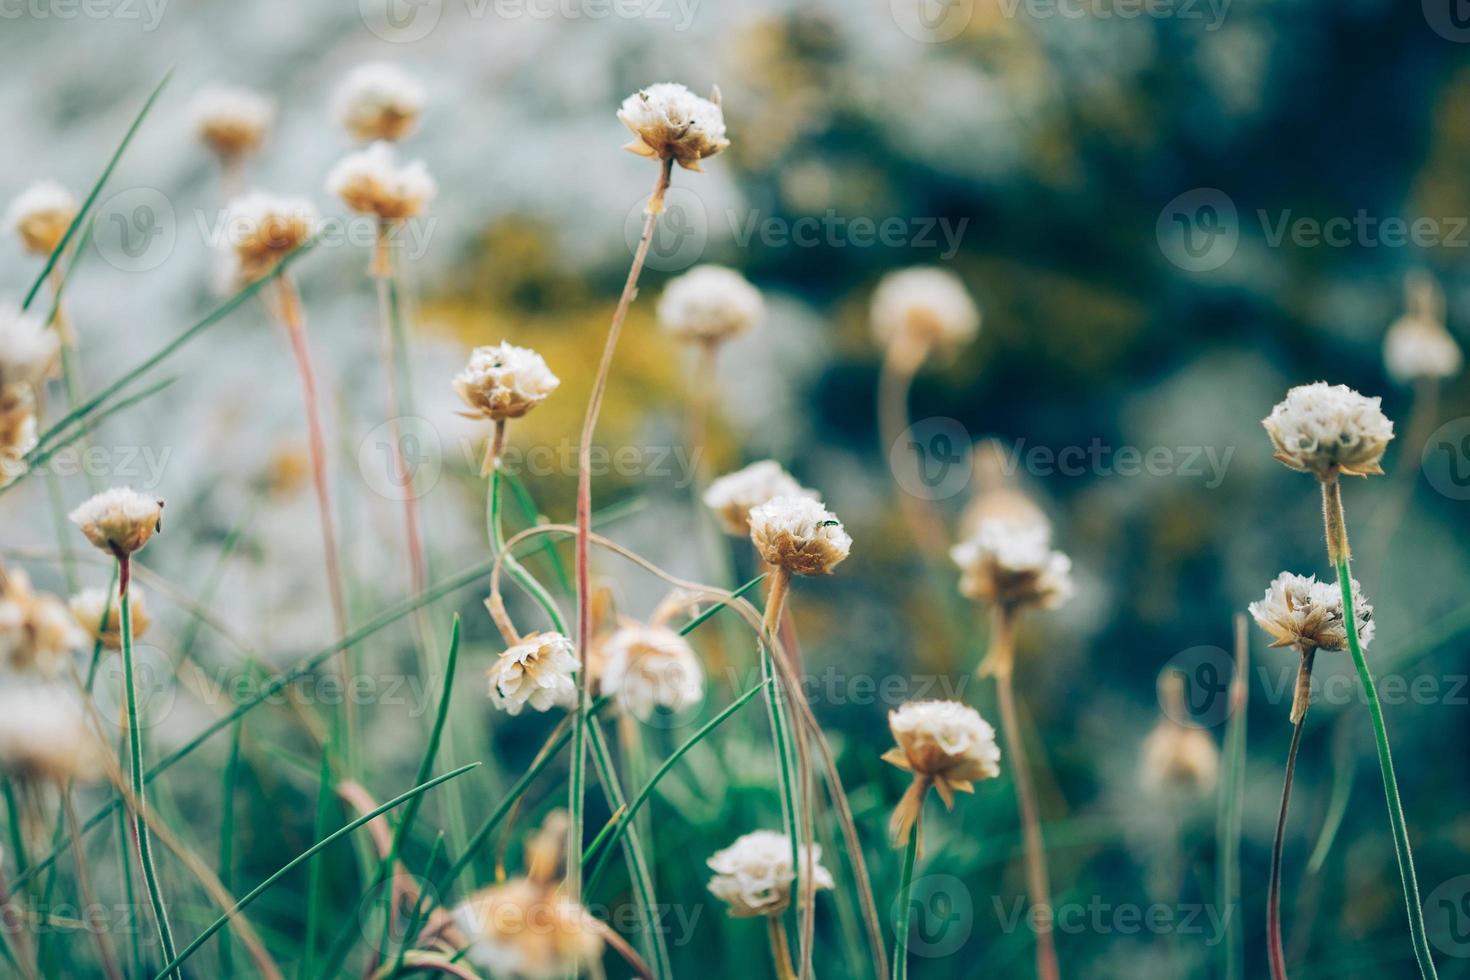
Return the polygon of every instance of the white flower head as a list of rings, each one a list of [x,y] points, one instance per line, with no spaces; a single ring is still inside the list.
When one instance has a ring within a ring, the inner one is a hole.
[[[798,575],[827,574],[848,557],[852,541],[842,524],[821,502],[808,496],[786,495],[774,498],[751,509],[749,520],[752,540],[759,556],[770,565]]]
[[[1422,378],[1430,379],[1451,377],[1459,373],[1463,360],[1461,351],[1453,336],[1438,322],[1410,312],[1397,320],[1390,328],[1385,338],[1384,353],[1386,369],[1392,378],[1401,383],[1409,383]]]
[[[1383,473],[1380,462],[1388,443],[1394,437],[1393,424],[1382,412],[1379,397],[1367,397],[1346,386],[1318,382],[1292,388],[1263,422],[1275,449],[1274,457],[1293,470],[1312,473],[1325,481],[1340,473],[1356,477]]]
[[[142,548],[156,532],[161,531],[164,502],[160,499],[142,494],[128,487],[116,487],[94,495],[71,512],[70,517],[94,546],[121,559]]]
[[[399,165],[391,145],[378,140],[364,150],[353,152],[339,161],[329,173],[326,184],[327,190],[340,198],[355,212],[374,215],[383,220],[401,220],[419,215],[436,193],[436,185],[422,160]]]
[[[696,96],[683,85],[675,83],[659,83],[647,87],[625,98],[616,116],[637,138],[624,147],[641,156],[676,161],[687,170],[701,170],[699,160],[722,152],[729,145],[717,88],[709,100]]]
[[[503,342],[498,345],[477,347],[473,350],[466,366],[453,380],[453,388],[470,411],[471,417],[481,417],[499,421],[522,417],[552,393],[560,384],[559,378],[551,372],[541,355],[530,349]]]
[[[527,705],[537,711],[546,711],[556,707],[570,707],[575,704],[576,688],[573,676],[578,666],[574,645],[569,638],[554,632],[532,633],[502,653],[488,672],[490,697],[493,705],[515,716]]]
[[[105,649],[121,650],[121,606],[118,592],[93,587],[85,589],[73,596],[68,603],[71,615],[92,641],[100,641]],[[141,637],[152,623],[146,608],[145,592],[134,584],[129,586],[129,598],[131,626],[133,638]]]
[[[720,265],[707,264],[697,266],[667,284],[657,303],[657,317],[662,328],[672,336],[682,340],[709,343],[721,342],[752,329],[764,316],[764,304],[760,291],[735,270]]]
[[[902,342],[953,348],[972,340],[978,332],[981,320],[979,310],[959,277],[947,270],[933,267],[915,267],[887,274],[880,282],[873,295],[870,314],[875,337],[885,346]]]
[[[88,642],[87,636],[72,618],[65,603],[57,596],[34,591],[24,570],[14,569],[0,573],[0,664],[13,673],[54,677],[60,673],[73,655]]]
[[[242,283],[253,282],[270,273],[280,262],[307,242],[317,229],[318,219],[314,206],[306,198],[281,196],[261,191],[254,191],[231,200],[226,213],[226,231],[229,246],[234,250],[236,279]]]
[[[54,252],[74,220],[80,207],[70,191],[53,180],[39,180],[15,196],[5,214],[5,227],[18,236],[26,251],[36,255],[49,255]]]
[[[58,360],[61,340],[57,331],[49,328],[41,317],[22,310],[19,305],[9,300],[0,300],[0,385],[22,384],[37,386],[53,373]]]
[[[951,547],[951,558],[961,570],[960,592],[972,600],[1012,608],[1029,606],[1056,608],[1068,601],[1075,591],[1071,576],[1071,561],[1066,555],[1051,548],[1048,526],[1031,520],[1016,521],[1000,518],[981,520],[972,537]]]
[[[792,888],[796,876],[792,861],[794,851],[791,839],[783,833],[762,830],[745,834],[709,858],[707,864],[715,873],[708,885],[709,891],[727,904],[731,917],[779,916],[789,907]],[[820,845],[810,845],[794,849],[803,866],[811,864],[813,885],[818,889],[833,889],[834,881],[829,871],[820,864],[822,853]]]
[[[337,90],[333,102],[335,114],[353,137],[364,142],[379,140],[396,141],[409,134],[416,126],[426,100],[425,90],[419,81],[394,64],[385,62],[371,62],[359,66],[349,72]]]
[[[1255,620],[1273,639],[1272,646],[1335,651],[1347,650],[1347,639],[1341,588],[1335,580],[1319,582],[1315,577],[1282,572],[1270,584],[1262,599],[1249,605],[1248,610]],[[1362,593],[1359,583],[1353,579],[1352,588],[1356,630],[1360,645],[1366,648],[1373,639],[1375,628],[1373,608]]]
[[[477,893],[456,907],[452,917],[468,941],[468,960],[494,977],[516,978],[520,980],[561,980],[569,976],[579,976],[602,957],[604,942],[592,917],[583,907],[542,883],[521,876]]]
[[[663,626],[628,625],[618,629],[602,646],[604,661],[601,674],[601,688],[604,693],[616,697],[623,709],[638,719],[647,721],[659,707],[678,713],[699,705],[704,697],[704,672],[697,656],[687,641],[678,632]]]
[[[889,727],[898,747],[884,756],[886,760],[905,770],[936,779],[943,778],[954,788],[969,791],[958,784],[998,776],[1000,753],[993,727],[973,708],[959,702],[943,700],[907,702],[889,713]]]
[[[27,455],[38,445],[38,431],[35,396],[30,385],[24,384],[0,384],[0,488],[7,486],[29,470]]]
[[[191,101],[189,115],[195,130],[201,140],[222,159],[238,158],[255,151],[262,144],[274,118],[274,107],[269,98],[248,88],[232,86],[213,86],[201,90]]]
[[[1144,740],[1141,776],[1145,788],[1156,791],[1172,791],[1190,795],[1205,795],[1211,792],[1217,783],[1219,767],[1219,750],[1214,740],[1205,729],[1181,724],[1167,717]]]
[[[76,694],[60,683],[16,684],[0,685],[0,770],[16,778],[62,784],[74,781],[91,782],[102,775],[104,746],[87,723],[84,709]]]
[[[786,470],[773,460],[761,460],[712,481],[703,496],[703,503],[714,512],[725,532],[733,536],[747,536],[750,532],[750,514],[752,509],[773,499],[784,496],[818,498],[816,491],[804,488]]]

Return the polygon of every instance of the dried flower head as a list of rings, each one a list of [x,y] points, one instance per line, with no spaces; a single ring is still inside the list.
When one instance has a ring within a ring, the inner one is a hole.
[[[42,318],[21,309],[19,305],[7,300],[0,300],[0,385],[21,384],[37,387],[53,374],[57,365],[60,346],[60,334],[48,327]]]
[[[662,329],[678,339],[709,344],[719,343],[752,329],[764,315],[764,302],[760,292],[737,271],[720,265],[708,264],[698,266],[669,281],[657,303],[657,316]]]
[[[515,716],[527,705],[538,711],[546,711],[556,707],[569,707],[575,703],[576,687],[573,677],[578,665],[573,642],[557,632],[531,633],[503,652],[488,672],[490,697],[493,705]]]
[[[1273,638],[1272,647],[1292,647],[1299,651],[1314,650],[1339,651],[1348,649],[1341,590],[1336,580],[1320,582],[1314,577],[1281,572],[1267,589],[1262,599],[1249,605],[1248,610],[1255,621]],[[1373,639],[1375,628],[1372,607],[1362,594],[1360,584],[1355,579],[1352,583],[1357,635],[1361,646],[1366,647]]]
[[[1338,473],[1354,476],[1381,475],[1380,461],[1389,441],[1394,437],[1393,424],[1381,411],[1379,397],[1369,398],[1346,386],[1317,382],[1292,388],[1263,423],[1275,448],[1275,458],[1291,469],[1311,473],[1324,480],[1334,479]]]
[[[31,386],[24,384],[7,384],[0,387],[0,488],[7,486],[25,473],[30,468],[26,456],[38,445],[38,431],[35,399]]]
[[[216,155],[225,160],[237,159],[255,151],[263,142],[274,117],[273,105],[268,98],[248,88],[229,86],[217,86],[202,89],[191,102],[189,114],[198,136]]]
[[[57,596],[35,591],[23,569],[0,572],[0,664],[10,671],[52,677],[61,672],[73,654],[87,644],[87,636],[72,618],[64,602]]]
[[[1011,609],[1026,607],[1056,608],[1071,598],[1075,591],[1071,577],[1071,561],[1065,554],[1051,549],[1048,526],[1033,522],[991,518],[982,521],[971,538],[952,547],[951,558],[961,570],[960,592],[972,600]]]
[[[675,83],[659,83],[638,91],[624,100],[616,116],[637,138],[624,147],[632,152],[645,157],[676,161],[686,170],[700,171],[699,160],[722,152],[729,145],[718,89],[707,99],[696,96],[683,85]]]
[[[889,713],[889,728],[898,746],[884,753],[883,760],[915,775],[914,782],[895,810],[889,827],[899,844],[907,843],[912,828],[918,820],[925,794],[931,785],[936,789],[948,810],[953,808],[955,791],[973,793],[973,782],[998,776],[1000,755],[993,728],[972,708],[956,701],[931,700],[906,703]]]
[[[915,267],[887,274],[880,282],[873,295],[870,314],[875,337],[885,346],[901,342],[929,346],[952,348],[972,340],[978,332],[981,320],[980,312],[958,276],[946,270],[932,267]]]
[[[76,781],[94,781],[102,774],[104,746],[87,723],[83,707],[75,693],[59,683],[11,684],[0,687],[0,770],[15,778],[64,784]]]
[[[1018,487],[1014,474],[1016,461],[1009,458],[1005,447],[997,439],[985,439],[977,442],[973,448],[973,482],[976,492],[964,510],[960,522],[960,538],[971,538],[986,520],[997,519],[1020,525],[1035,525],[1049,539],[1052,526],[1043,509]]]
[[[815,500],[819,497],[816,491],[803,488],[786,470],[773,460],[762,460],[713,480],[703,495],[703,503],[712,510],[726,533],[735,536],[746,536],[750,534],[750,515],[752,509],[778,497],[808,497]]]
[[[120,597],[117,591],[109,592],[100,588],[86,588],[72,597],[68,604],[72,616],[94,643],[99,640],[106,649],[121,650],[121,612]],[[129,594],[131,626],[133,638],[141,637],[151,625],[151,617],[147,614],[144,591],[134,585],[129,585]]]
[[[1158,791],[1169,791],[1202,796],[1212,792],[1217,782],[1219,766],[1219,748],[1205,729],[1184,725],[1166,716],[1144,740],[1141,775],[1145,788]]]
[[[552,393],[560,384],[559,378],[551,372],[543,358],[533,350],[503,342],[498,345],[477,347],[473,350],[465,367],[453,380],[454,391],[471,411],[467,416],[500,421],[522,417]]]
[[[683,636],[671,629],[661,626],[630,625],[619,628],[601,647],[605,659],[600,676],[602,693],[615,696],[623,709],[640,720],[648,720],[659,706],[673,712],[680,712],[696,706],[702,701],[704,692],[704,673],[698,657]]]
[[[520,876],[474,894],[454,909],[454,920],[468,942],[468,959],[491,976],[535,980],[556,980],[579,975],[602,958],[604,943],[595,919],[579,904],[542,884]]]
[[[400,165],[390,144],[378,140],[364,150],[352,153],[341,160],[329,173],[326,184],[327,190],[340,198],[355,212],[374,215],[385,221],[399,220],[417,216],[435,195],[437,188],[424,163],[419,161]]]
[[[1384,347],[1385,364],[1390,377],[1401,383],[1409,383],[1419,379],[1449,378],[1458,373],[1462,365],[1462,353],[1454,338],[1440,322],[1410,312],[1397,320],[1390,328],[1385,338]]]
[[[852,541],[840,521],[817,500],[807,496],[783,495],[772,499],[751,509],[749,519],[752,540],[759,556],[770,565],[793,574],[806,575],[828,574],[849,555]]]
[[[792,887],[796,877],[792,863],[793,847],[790,837],[782,833],[762,830],[745,834],[709,858],[707,864],[715,873],[708,885],[709,891],[727,904],[731,917],[779,916],[789,907]],[[818,889],[833,889],[834,881],[829,871],[820,864],[822,849],[818,844],[797,848],[797,859],[804,865],[811,864],[813,885]]]
[[[318,221],[315,209],[305,198],[280,196],[255,190],[233,200],[228,207],[226,230],[236,259],[235,278],[242,283],[254,282],[270,273],[280,262],[307,242],[316,231]]]
[[[398,141],[414,129],[426,101],[425,91],[420,82],[392,63],[373,62],[361,65],[349,72],[337,90],[334,99],[334,113],[353,137],[364,142],[379,140]]]
[[[126,487],[117,487],[96,494],[76,508],[69,516],[94,546],[121,559],[142,548],[156,532],[161,532],[163,500],[145,495]]]
[[[6,213],[5,226],[16,234],[27,251],[40,256],[49,256],[60,244],[62,239],[79,212],[78,202],[67,189],[55,181],[43,180],[33,184],[12,200]]]

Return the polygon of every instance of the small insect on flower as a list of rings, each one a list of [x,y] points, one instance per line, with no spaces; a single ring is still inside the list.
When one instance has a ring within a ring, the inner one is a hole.
[[[615,696],[623,710],[646,722],[659,707],[678,713],[695,707],[702,702],[704,694],[704,672],[695,651],[678,632],[663,626],[630,625],[619,628],[601,647],[604,663],[601,674],[601,688],[604,694]]]
[[[104,747],[87,723],[85,712],[77,695],[61,683],[8,684],[0,688],[0,771],[19,780],[49,782],[57,785],[94,781],[102,775]]]
[[[154,534],[162,530],[163,500],[145,495],[126,487],[116,487],[94,495],[71,512],[70,517],[94,546],[120,559],[125,558],[143,547]]]
[[[729,915],[738,918],[782,915],[790,905],[792,887],[796,876],[792,863],[793,846],[790,838],[783,833],[761,830],[743,835],[707,860],[707,864],[714,874],[708,884],[709,891],[727,904]],[[810,862],[814,884],[817,889],[833,889],[834,881],[829,871],[820,864],[822,853],[820,845],[801,846],[796,853],[803,866]]]
[[[929,700],[906,703],[889,713],[889,728],[898,746],[884,753],[883,760],[913,774],[914,780],[891,816],[890,830],[897,845],[907,844],[911,831],[919,819],[925,794],[931,785],[940,796],[946,808],[952,810],[956,792],[972,793],[974,781],[999,776],[1000,752],[993,727],[973,708],[955,701]]]
[[[307,242],[316,231],[318,221],[315,209],[305,198],[282,196],[256,191],[234,199],[229,205],[226,220],[227,244],[233,249],[236,262],[235,277],[241,285],[256,281],[271,273],[280,262]]]
[[[1367,397],[1346,386],[1317,382],[1292,388],[1263,422],[1275,449],[1274,457],[1293,470],[1312,473],[1322,480],[1334,480],[1338,474],[1363,476],[1383,474],[1380,462],[1389,442],[1394,438],[1393,424],[1380,409],[1381,398]]]
[[[1248,610],[1259,626],[1272,637],[1272,647],[1290,647],[1299,651],[1312,650],[1341,651],[1348,649],[1341,589],[1336,581],[1318,582],[1315,577],[1282,572],[1267,588],[1262,599],[1249,605]],[[1359,583],[1353,579],[1352,586],[1357,635],[1360,643],[1365,649],[1372,641],[1375,629],[1373,608],[1362,593]]]
[[[798,575],[830,574],[849,555],[852,540],[839,520],[819,501],[808,496],[784,495],[772,499],[751,509],[749,518],[751,537],[759,556],[771,566]]]
[[[467,417],[500,421],[522,417],[557,389],[561,381],[550,370],[542,356],[530,348],[519,347],[504,341],[498,345],[477,347],[473,350],[465,367],[453,380],[454,390],[471,412],[464,413]]]
[[[372,62],[358,66],[348,73],[336,91],[333,103],[336,116],[353,137],[364,142],[380,140],[394,142],[406,136],[416,127],[426,100],[425,90],[420,82],[397,66],[386,62]]]
[[[659,299],[656,310],[659,323],[666,333],[680,340],[708,344],[718,344],[750,330],[760,322],[764,314],[764,303],[760,291],[735,270],[723,266],[708,264],[698,266],[669,281]]]
[[[222,160],[235,160],[254,152],[261,146],[273,121],[275,109],[268,98],[248,88],[229,86],[213,86],[201,90],[190,103],[189,115],[196,133],[206,146]]]
[[[422,160],[400,165],[390,144],[378,140],[364,150],[352,153],[342,159],[329,173],[326,184],[328,192],[340,197],[349,208],[360,213],[374,215],[383,221],[395,221],[417,216],[435,195],[437,188]]]
[[[79,212],[78,202],[67,189],[55,181],[43,180],[33,184],[12,200],[6,213],[5,226],[18,236],[24,248],[30,253],[41,256],[49,256],[60,244],[62,239]]]
[[[88,642],[87,636],[72,618],[64,602],[57,596],[35,591],[26,573],[22,569],[0,570],[0,665],[13,673],[53,677],[62,671],[72,655]]]
[[[577,694],[574,676],[578,666],[573,642],[555,631],[529,634],[503,652],[488,672],[490,697],[494,706],[516,716],[528,705],[534,710],[543,712],[556,707],[569,707],[575,704]]]
[[[979,331],[981,320],[980,311],[958,276],[946,270],[932,267],[915,267],[887,274],[879,283],[872,298],[870,317],[875,337],[884,347],[903,342],[925,348],[933,346],[951,350],[972,340]]]
[[[712,481],[703,496],[703,503],[713,511],[725,533],[734,536],[748,536],[750,532],[750,514],[752,509],[773,499],[784,496],[818,498],[817,491],[803,488],[786,470],[773,460],[761,460]]]
[[[674,161],[687,170],[700,171],[700,159],[718,154],[729,146],[718,87],[708,99],[698,97],[681,83],[658,83],[641,90],[625,98],[616,116],[637,137],[623,148],[641,156]]]
[[[951,558],[961,570],[960,593],[973,600],[1013,610],[1027,607],[1056,608],[1068,601],[1075,591],[1071,577],[1071,561],[1065,554],[1051,549],[1048,526],[1036,522],[991,518],[981,521],[972,537],[952,547]]]
[[[71,614],[92,641],[101,643],[105,649],[120,650],[122,645],[120,597],[115,590],[110,593],[100,588],[87,588],[73,596],[68,603]],[[152,623],[146,609],[144,592],[135,585],[129,585],[129,597],[132,634],[135,639],[142,636]]]

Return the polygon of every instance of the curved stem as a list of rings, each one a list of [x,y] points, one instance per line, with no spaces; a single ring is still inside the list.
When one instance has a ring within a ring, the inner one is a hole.
[[[1343,600],[1345,630],[1349,649],[1364,692],[1370,714],[1414,950],[1422,978],[1437,977],[1427,939],[1413,858],[1381,706],[1374,681],[1361,648],[1357,627],[1349,563],[1350,553],[1338,480],[1333,479],[1322,482],[1323,503],[1329,556],[1334,563]]]
[[[1286,764],[1283,788],[1273,844],[1268,894],[1267,925],[1268,955],[1272,980],[1286,980],[1285,958],[1282,939],[1280,908],[1282,868],[1285,830],[1295,769],[1303,728],[1305,708],[1299,714],[1296,701],[1292,708],[1293,730]],[[1309,691],[1312,667],[1315,649],[1303,652],[1298,675],[1298,703],[1304,682]]]

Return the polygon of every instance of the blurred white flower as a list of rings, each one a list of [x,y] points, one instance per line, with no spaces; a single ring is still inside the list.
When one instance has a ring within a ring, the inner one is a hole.
[[[454,390],[470,410],[469,417],[482,417],[497,421],[522,417],[554,391],[561,383],[538,352],[504,342],[498,345],[477,347],[473,350],[465,367],[453,380]]]
[[[753,508],[749,518],[752,540],[760,557],[770,565],[798,575],[828,574],[849,555],[852,541],[839,520],[818,501],[810,497],[787,495],[774,498]]]
[[[760,292],[737,271],[720,265],[707,264],[695,267],[667,284],[657,303],[657,316],[660,324],[667,333],[682,340],[706,343],[722,342],[749,330],[759,323],[764,313],[764,303]]]
[[[699,171],[701,159],[717,154],[729,146],[717,88],[710,99],[699,98],[680,83],[658,83],[638,91],[624,100],[616,116],[637,138],[624,147],[641,156],[667,160],[672,159],[688,170]]]
[[[73,619],[65,603],[57,596],[35,591],[26,573],[20,569],[0,570],[0,664],[12,672],[54,677],[62,671],[72,655],[88,642],[87,636]]]
[[[805,496],[815,500],[818,496],[817,492],[802,487],[786,470],[773,460],[761,460],[712,481],[703,496],[703,503],[714,512],[726,534],[744,537],[750,533],[750,512],[755,507],[781,496]]]
[[[333,104],[335,113],[342,124],[354,138],[364,142],[379,140],[396,141],[409,134],[415,127],[426,100],[425,90],[419,81],[394,64],[386,62],[371,62],[356,67],[345,77],[335,93]]]
[[[26,384],[6,384],[0,387],[0,488],[7,486],[26,472],[29,467],[25,457],[38,445],[38,431],[35,398],[31,387]]]
[[[241,284],[255,281],[270,273],[285,258],[306,243],[316,231],[318,221],[315,207],[305,198],[280,196],[260,191],[254,191],[231,200],[227,210],[225,228],[228,246],[233,250],[236,262],[235,277]]]
[[[873,295],[870,314],[874,334],[881,345],[888,346],[899,342],[953,348],[973,339],[980,328],[980,312],[958,276],[946,270],[932,267],[915,267],[887,274],[880,282]]]
[[[399,165],[390,144],[378,140],[364,150],[351,153],[336,164],[327,177],[326,185],[328,192],[340,197],[349,208],[360,213],[371,214],[386,221],[405,219],[420,214],[427,203],[435,196],[437,189],[422,160]]]
[[[762,830],[745,834],[709,858],[707,864],[715,873],[708,885],[709,891],[727,904],[731,917],[779,916],[789,907],[792,887],[796,877],[792,862],[794,849],[790,838],[782,833]],[[834,881],[829,871],[820,864],[822,851],[818,844],[797,848],[798,859],[804,867],[810,861],[814,886],[818,889],[833,889]]]
[[[155,533],[161,530],[164,502],[160,499],[142,494],[128,487],[115,487],[94,495],[71,512],[70,517],[94,546],[121,559],[143,547]]]
[[[1272,636],[1272,647],[1292,647],[1300,651],[1311,649],[1338,651],[1348,649],[1341,588],[1335,580],[1319,582],[1315,577],[1282,572],[1269,585],[1262,599],[1249,605],[1248,610],[1259,626]],[[1373,639],[1375,629],[1373,608],[1363,595],[1359,583],[1353,579],[1352,586],[1356,629],[1361,646],[1366,648]]]
[[[73,596],[67,604],[77,624],[95,641],[100,641],[106,649],[121,650],[121,610],[120,597],[117,592],[94,587],[85,589]],[[146,608],[145,594],[141,588],[129,584],[129,600],[132,634],[134,638],[141,637],[152,624]]]
[[[1275,449],[1275,458],[1291,469],[1312,473],[1322,479],[1331,479],[1338,473],[1354,476],[1376,475],[1383,472],[1380,462],[1390,440],[1394,437],[1393,424],[1382,412],[1379,397],[1369,398],[1346,386],[1318,382],[1292,388],[1263,422]]]
[[[10,684],[0,687],[0,770],[16,778],[65,784],[75,781],[89,782],[101,777],[104,747],[88,724],[81,702],[74,692],[60,683]]]
[[[1206,730],[1182,724],[1166,716],[1149,734],[1143,744],[1141,776],[1144,787],[1156,791],[1176,791],[1186,794],[1204,796],[1213,791],[1217,782],[1219,766],[1219,748]]]
[[[1392,378],[1401,383],[1409,383],[1421,378],[1448,378],[1458,373],[1462,365],[1462,354],[1458,344],[1442,324],[1415,314],[1407,314],[1396,321],[1390,328],[1385,338],[1384,353],[1386,369]]]
[[[48,257],[57,247],[79,212],[78,202],[66,188],[53,180],[43,180],[34,183],[12,200],[6,212],[5,226],[19,237],[24,248],[34,254]]]
[[[531,633],[503,652],[488,672],[490,698],[494,705],[512,715],[518,715],[526,705],[537,711],[546,711],[556,707],[570,707],[575,704],[576,688],[573,676],[578,666],[573,642],[558,632]]]
[[[606,640],[601,649],[604,662],[601,673],[601,688],[604,693],[616,697],[623,709],[641,720],[647,720],[659,706],[676,713],[696,706],[702,701],[704,692],[704,672],[697,656],[687,641],[677,631],[661,626],[630,625],[622,627]]]
[[[959,587],[961,594],[975,601],[1011,608],[1027,607],[1056,608],[1071,598],[1075,591],[1071,577],[1071,561],[1066,555],[1051,548],[1048,526],[1029,520],[1016,521],[1003,518],[988,518],[980,521],[972,537],[951,547],[950,556],[962,572]]]
[[[231,86],[213,86],[201,90],[191,101],[188,112],[194,128],[201,140],[222,159],[238,158],[255,151],[263,142],[274,117],[273,105],[268,98],[248,88]]]
[[[37,386],[55,371],[60,347],[60,338],[57,331],[50,329],[41,317],[22,310],[19,305],[8,300],[0,300],[0,385],[22,384]]]

